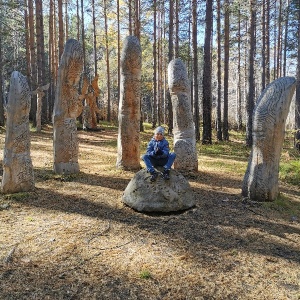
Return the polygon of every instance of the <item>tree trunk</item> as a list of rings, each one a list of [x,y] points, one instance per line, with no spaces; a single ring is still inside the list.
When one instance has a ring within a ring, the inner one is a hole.
[[[296,91],[295,110],[295,129],[297,130],[296,139],[296,145],[299,145],[300,143],[300,34],[298,34],[298,45],[297,62],[297,80]],[[298,33],[300,32],[300,6],[298,9]]]
[[[31,90],[35,90],[37,87],[37,81],[36,56],[35,37],[35,33],[34,28],[35,30],[34,21],[34,17],[33,0],[28,0],[29,25],[29,29],[30,49],[30,53],[31,59],[30,57],[31,65]],[[35,128],[36,126],[36,117],[37,99],[36,95],[33,95],[31,101],[30,120],[32,120],[32,124]]]
[[[156,0],[154,0],[153,7],[153,33],[153,98],[152,117],[152,128],[155,128],[157,123],[157,84],[156,86],[157,79],[156,75],[157,65],[157,46],[156,42],[157,36],[156,29],[157,9],[157,5]]]
[[[169,13],[169,30],[168,49],[168,64],[173,59],[174,55],[174,11],[173,0],[169,0],[169,8],[170,6]],[[172,102],[169,88],[167,91],[167,95],[168,123],[168,134],[172,134],[173,128],[173,113]]]
[[[81,26],[82,44],[83,54],[83,58],[84,66],[83,64],[84,72],[86,75],[86,62],[85,39],[85,32],[84,15],[84,2],[85,1],[81,0]],[[105,19],[106,17],[106,12],[105,14]]]
[[[248,86],[247,109],[247,113],[246,136],[246,145],[250,147],[251,147],[253,142],[252,133],[252,129],[253,125],[252,118],[254,107],[255,88],[254,67],[255,40],[255,32],[256,12],[255,8],[256,4],[256,0],[250,0],[250,32],[249,63]]]
[[[117,81],[118,83],[118,98],[117,96],[118,102],[118,106],[119,106],[120,88],[120,55],[121,51],[120,40],[120,0],[117,0],[117,26],[118,30],[117,45],[118,52],[117,52],[118,70],[117,69],[118,77]]]
[[[289,25],[288,27],[289,19],[289,0],[288,0],[286,5],[285,18],[285,28],[284,39],[283,56],[283,75],[285,78],[286,74],[286,70],[287,54],[287,47],[288,33]]]
[[[266,28],[265,32],[266,38],[265,36],[266,51],[265,68],[266,68],[265,75],[265,85],[268,85],[270,82],[270,33],[269,35],[270,29],[270,0],[266,0]]]
[[[38,82],[38,86],[43,86],[45,83],[46,79],[45,77],[46,73],[45,66],[46,68],[45,59],[45,55],[44,36],[43,31],[44,33],[43,24],[43,13],[42,0],[36,0],[36,30],[37,52],[37,56]],[[47,100],[48,100],[47,96],[42,98],[42,103],[41,120],[42,124],[48,122],[48,105]]]
[[[54,9],[54,5],[53,0],[50,0],[49,5],[49,39],[48,43],[49,47],[49,61],[48,59],[49,67],[49,76],[50,80],[49,97],[49,111],[52,116],[54,104],[54,91],[56,74],[55,71],[55,65],[54,60],[55,62],[55,55],[54,46],[56,39],[55,41],[54,34],[54,23],[55,25],[54,18],[55,13]]]
[[[261,90],[262,92],[265,88],[266,84],[265,85],[266,69],[266,2],[267,1],[263,0],[262,11],[262,20],[261,24],[262,30],[262,41],[261,54],[262,58],[261,67],[262,72],[261,73]]]
[[[174,57],[177,58],[179,57],[179,0],[175,0],[175,29],[176,27],[175,34],[175,53]]]
[[[195,137],[196,141],[200,141],[200,130],[199,109],[199,100],[198,93],[199,95],[198,78],[198,57],[197,36],[198,32],[197,27],[197,0],[193,0],[192,3],[192,36],[193,58],[193,92],[194,102],[193,100],[194,106],[194,111],[195,133]]]
[[[58,20],[59,34],[58,38],[59,48],[59,61],[61,57],[64,50],[64,34],[63,17],[63,5],[62,0],[58,0]]]
[[[68,25],[69,22],[68,17],[68,2],[69,1],[65,0],[65,40],[68,40],[69,38],[68,34],[69,30]]]
[[[107,4],[106,0],[104,0],[103,5],[104,3],[104,14],[105,32],[105,38],[106,56],[106,63],[107,81],[107,121],[110,122],[111,120],[111,108],[110,89],[110,71],[109,56],[109,52],[108,33],[107,14]]]
[[[222,59],[221,54],[221,4],[221,0],[217,0],[217,42],[218,46],[217,69],[217,80],[218,84],[217,93],[217,140],[221,142],[223,138],[222,127],[221,104],[221,92],[222,88],[221,83],[221,63]]]
[[[213,0],[206,0],[206,24],[205,33],[204,54],[203,77],[203,131],[202,144],[212,144],[212,128],[211,124],[212,102],[211,76],[211,44],[212,24],[213,20],[212,19],[212,12]]]
[[[224,97],[223,118],[223,137],[225,141],[229,140],[228,116],[228,101],[229,79],[229,0],[225,0],[224,10],[224,36],[225,34],[224,41]]]
[[[93,31],[93,44],[94,52],[93,50],[94,56],[94,73],[96,77],[97,75],[97,46],[96,29],[96,25],[95,8],[95,0],[92,0],[92,13]]]
[[[3,49],[2,51],[3,44],[2,39],[2,35],[0,35],[0,126],[4,126],[5,122],[4,115],[4,107],[3,102],[4,104],[3,85]],[[3,27],[2,23],[0,23],[0,30],[2,33],[2,27]]]

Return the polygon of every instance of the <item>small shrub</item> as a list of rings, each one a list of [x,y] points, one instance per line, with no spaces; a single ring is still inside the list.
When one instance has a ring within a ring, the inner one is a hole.
[[[152,276],[150,272],[151,271],[146,270],[142,270],[144,271],[141,271],[140,276],[141,279],[148,279],[152,278]]]

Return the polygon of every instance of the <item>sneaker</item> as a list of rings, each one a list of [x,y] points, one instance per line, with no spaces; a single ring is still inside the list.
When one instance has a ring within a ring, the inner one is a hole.
[[[165,180],[169,180],[170,178],[170,173],[169,175],[170,171],[169,169],[164,169],[163,173],[162,171],[162,176]]]
[[[158,177],[158,173],[155,171],[150,172],[151,175],[150,180],[152,182],[156,181],[157,177]]]

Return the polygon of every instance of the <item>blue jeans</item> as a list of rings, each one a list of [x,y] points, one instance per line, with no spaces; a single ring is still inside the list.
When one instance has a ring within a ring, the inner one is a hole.
[[[176,157],[176,154],[172,152],[170,152],[168,156],[164,158],[156,158],[147,154],[145,154],[142,156],[142,160],[144,161],[148,172],[152,172],[156,170],[154,168],[158,166],[163,166],[165,170],[166,169],[171,169],[171,167]]]

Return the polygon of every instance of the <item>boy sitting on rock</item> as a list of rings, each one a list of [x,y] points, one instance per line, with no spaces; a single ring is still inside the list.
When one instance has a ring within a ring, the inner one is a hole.
[[[164,137],[164,128],[160,126],[155,129],[153,137],[148,144],[147,148],[147,152],[142,157],[142,159],[145,163],[147,170],[151,175],[150,181],[153,182],[157,179],[158,173],[154,168],[158,166],[163,166],[164,170],[161,174],[165,180],[169,180],[170,178],[169,172],[174,161],[176,156],[176,154],[172,152],[169,152],[169,145],[168,141]]]

